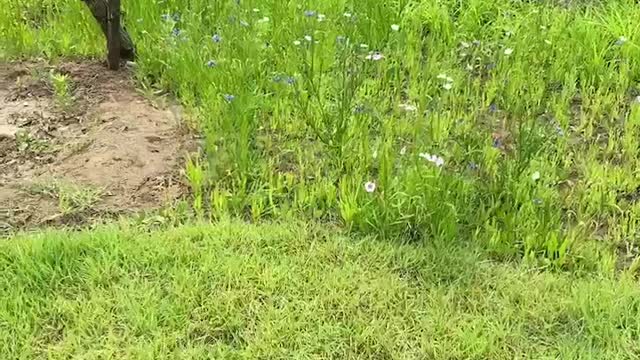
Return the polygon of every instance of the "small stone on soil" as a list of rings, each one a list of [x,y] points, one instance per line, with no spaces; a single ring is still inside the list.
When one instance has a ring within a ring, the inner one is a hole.
[[[4,125],[0,124],[0,139],[14,139],[19,129],[18,127],[11,125]]]

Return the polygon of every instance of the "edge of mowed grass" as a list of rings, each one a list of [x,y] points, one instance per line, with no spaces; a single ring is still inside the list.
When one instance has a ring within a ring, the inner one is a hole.
[[[212,225],[196,224],[149,232],[128,222],[99,227],[91,232],[53,231],[19,235],[0,243],[0,358],[226,358],[268,359],[283,358],[474,359],[551,358],[632,358],[640,353],[640,289],[630,275],[595,273],[584,276],[560,272],[542,272],[517,265],[488,261],[478,249],[464,245],[421,245],[384,242],[368,238],[350,238],[314,224],[250,224],[234,221]]]

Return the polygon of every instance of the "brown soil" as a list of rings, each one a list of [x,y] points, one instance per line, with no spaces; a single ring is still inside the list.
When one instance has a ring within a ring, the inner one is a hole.
[[[65,63],[59,66],[31,63],[0,64],[0,233],[42,225],[79,224],[104,216],[156,209],[182,196],[187,191],[180,174],[186,152],[193,149],[194,142],[180,126],[178,107],[159,104],[137,93],[127,71],[110,72],[100,63]],[[60,96],[56,96],[50,71],[67,76],[71,101],[65,105]]]

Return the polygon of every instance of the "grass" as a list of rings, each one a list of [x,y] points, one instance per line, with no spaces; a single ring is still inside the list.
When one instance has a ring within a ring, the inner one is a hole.
[[[588,268],[603,255],[638,246],[640,209],[637,199],[640,125],[640,28],[633,20],[640,12],[634,1],[442,1],[424,0],[222,1],[124,1],[125,22],[138,47],[136,75],[141,87],[171,90],[185,104],[188,120],[205,139],[203,154],[188,164],[188,176],[194,191],[193,207],[200,217],[236,216],[255,221],[293,217],[340,224],[354,233],[389,239],[400,237],[424,242],[473,240],[501,259],[524,259],[530,263],[569,270]],[[104,56],[104,40],[80,0],[30,1],[1,0],[5,12],[0,17],[1,57],[44,55],[50,58],[74,56]]]
[[[318,225],[267,224],[254,225],[238,222],[223,222],[214,226],[205,224],[153,230],[130,222],[98,228],[90,232],[47,231],[34,235],[25,235],[0,243],[0,358],[79,358],[192,359],[203,358],[248,359],[365,358],[388,359],[507,359],[519,358],[552,359],[632,359],[640,355],[640,291],[634,278],[625,273],[618,276],[556,273],[487,260],[475,246],[444,244],[401,244],[367,238],[350,238]]]
[[[91,209],[99,202],[103,195],[103,190],[98,188],[83,186],[56,179],[48,179],[50,180],[37,182],[28,186],[27,190],[34,194],[49,197],[58,200],[58,206],[61,216],[67,216],[81,213]]]
[[[561,358],[628,359],[640,357],[637,271],[640,266],[640,25],[640,10],[635,1],[361,0],[274,1],[123,0],[125,23],[138,48],[134,77],[146,93],[169,91],[183,103],[184,121],[205,138],[202,153],[190,156],[184,170],[192,191],[188,225],[163,229],[172,220],[159,216],[75,232],[64,231],[23,234],[0,244],[0,347],[3,358],[387,358],[444,359]],[[0,0],[0,59],[43,56],[54,62],[71,57],[104,57],[104,39],[80,0]],[[74,98],[67,79],[52,78],[60,105]],[[95,195],[68,198],[69,209],[90,207]]]

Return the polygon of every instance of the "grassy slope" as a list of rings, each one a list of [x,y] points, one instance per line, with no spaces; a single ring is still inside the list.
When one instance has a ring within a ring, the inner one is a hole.
[[[311,226],[226,224],[194,225],[163,231],[146,232],[131,226],[111,226],[83,233],[51,232],[15,238],[0,244],[0,358],[67,358],[72,355],[88,358],[311,358],[435,358],[439,359],[562,358],[631,358],[640,354],[640,290],[631,279],[531,271],[486,261],[472,248],[393,244],[370,239],[352,240]]]

